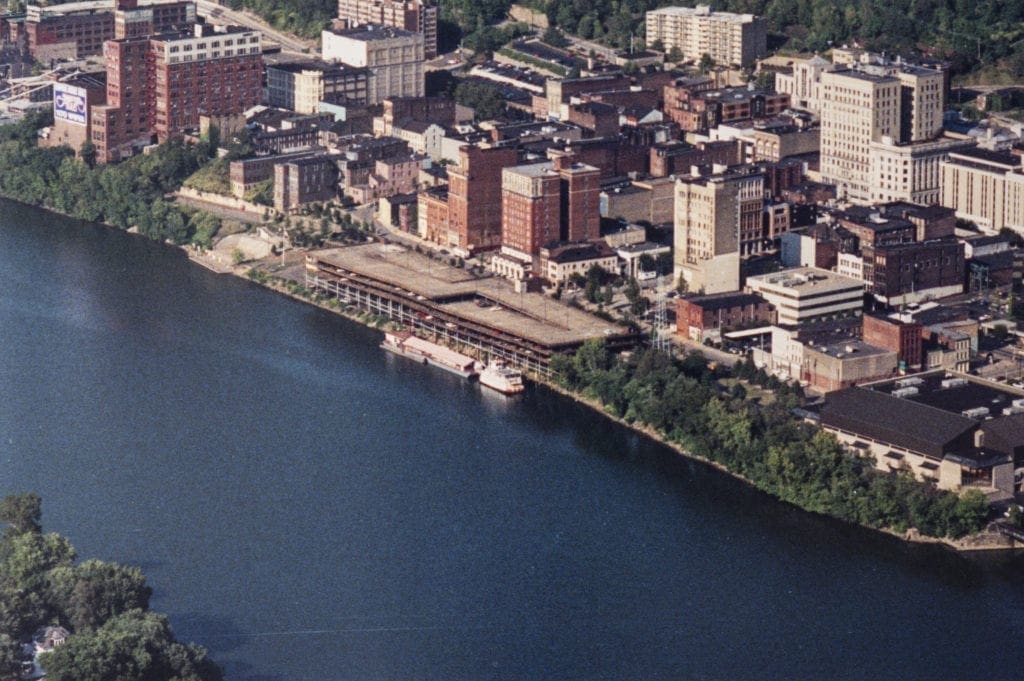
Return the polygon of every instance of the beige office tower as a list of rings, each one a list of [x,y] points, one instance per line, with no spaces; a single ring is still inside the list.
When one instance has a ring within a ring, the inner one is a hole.
[[[764,197],[763,175],[746,172],[732,172],[712,176],[680,178],[676,184],[674,233],[675,275],[685,280],[689,291],[711,294],[739,290],[739,264],[741,252],[753,249],[752,244],[761,238]]]
[[[938,165],[949,152],[949,145],[935,142],[942,131],[943,75],[937,71],[896,63],[822,72],[820,76],[821,136],[821,172],[825,182],[836,184],[838,196],[860,203],[897,200],[934,202],[938,198],[939,178]]]

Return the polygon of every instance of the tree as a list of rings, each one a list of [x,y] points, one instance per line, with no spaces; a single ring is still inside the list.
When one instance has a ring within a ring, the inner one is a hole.
[[[673,63],[678,63],[684,61],[684,56],[682,52],[678,46],[673,46],[668,52],[666,56],[666,61]]]
[[[73,568],[59,568],[51,572],[49,579],[52,598],[62,612],[62,620],[70,624],[76,633],[97,629],[112,618],[132,610],[147,610],[152,590],[145,582],[145,578],[138,568],[94,560],[90,560]]]
[[[155,680],[220,681],[223,677],[221,670],[208,658],[205,650],[198,646],[182,644],[176,640],[165,616],[134,610],[113,618],[97,630],[73,635],[64,644],[41,656],[40,663],[46,670],[49,681],[146,681]]]
[[[91,139],[88,139],[81,145],[79,155],[82,160],[89,168],[93,168],[95,166],[96,158],[96,149]]]
[[[489,83],[470,81],[464,81],[455,88],[455,96],[456,102],[473,109],[475,118],[479,120],[485,120],[497,117],[505,111],[505,104],[500,88]]]
[[[698,68],[702,74],[707,74],[714,68],[715,62],[709,53],[702,54],[698,63]]]
[[[543,42],[554,47],[562,48],[567,47],[570,43],[568,39],[553,25],[550,25],[545,31],[542,38]]]
[[[3,533],[4,540],[25,533],[32,533],[37,534],[41,533],[41,499],[37,493],[25,493],[16,495],[7,495],[0,502],[0,520],[8,524]]]
[[[649,49],[654,51],[661,52],[665,52],[665,48],[664,43],[659,37],[652,42],[648,46]]]

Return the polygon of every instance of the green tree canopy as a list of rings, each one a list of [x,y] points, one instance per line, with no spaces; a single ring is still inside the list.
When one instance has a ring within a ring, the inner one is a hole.
[[[220,681],[223,677],[221,671],[208,658],[205,650],[197,646],[183,644],[176,641],[165,616],[133,609],[111,619],[95,631],[75,634],[64,644],[41,656],[40,661],[50,681]]]

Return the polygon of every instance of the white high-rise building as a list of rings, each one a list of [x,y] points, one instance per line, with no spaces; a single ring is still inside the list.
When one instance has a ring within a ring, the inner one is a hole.
[[[747,66],[767,53],[767,24],[763,18],[750,14],[739,14],[724,12],[713,12],[707,5],[699,5],[695,8],[674,6],[646,12],[646,38],[648,45],[660,39],[667,51],[677,47],[686,59],[698,60],[707,53],[717,64],[726,65]]]

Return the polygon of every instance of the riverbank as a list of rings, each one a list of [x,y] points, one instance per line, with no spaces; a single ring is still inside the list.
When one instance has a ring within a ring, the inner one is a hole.
[[[777,501],[785,501],[758,486],[754,481],[722,464],[695,453],[666,437],[650,426],[634,421],[627,420],[609,412],[601,402],[563,387],[552,381],[532,375],[533,380],[570,399],[653,441],[671,448],[680,456],[706,464],[763,492]],[[890,528],[882,528],[856,523],[848,523],[877,531],[910,543],[925,544],[939,544],[959,552],[980,551],[1011,551],[1024,548],[1021,544],[989,527],[982,531],[957,539],[926,536],[913,527],[903,532]],[[381,328],[381,319],[344,309],[306,289],[299,280],[280,277],[273,273],[242,266],[235,269],[232,273],[255,282],[279,293],[330,311],[367,326]],[[811,514],[817,512],[786,501]],[[850,522],[839,518],[833,518],[846,523]]]
[[[385,319],[349,308],[306,289],[303,283],[300,264],[304,257],[304,251],[291,251],[283,257],[284,268],[275,258],[253,263],[214,267],[205,261],[212,256],[197,251],[194,247],[182,246],[192,260],[222,274],[229,274],[252,281],[277,292],[303,302],[310,303],[368,327],[379,328],[385,324]],[[589,399],[575,391],[567,390],[548,381],[542,381],[561,395],[570,398],[659,443],[668,445],[681,456],[708,464],[764,492],[773,498],[820,515],[834,516],[829,512],[822,513],[816,508],[808,508],[773,493],[774,488],[767,489],[721,463],[696,454],[652,428],[612,413],[598,401]],[[994,532],[977,533],[957,540],[925,537],[913,529],[901,532],[838,518],[848,523],[875,529],[908,542],[940,544],[958,551],[1017,549],[1020,545]],[[787,490],[781,493],[794,497]]]

